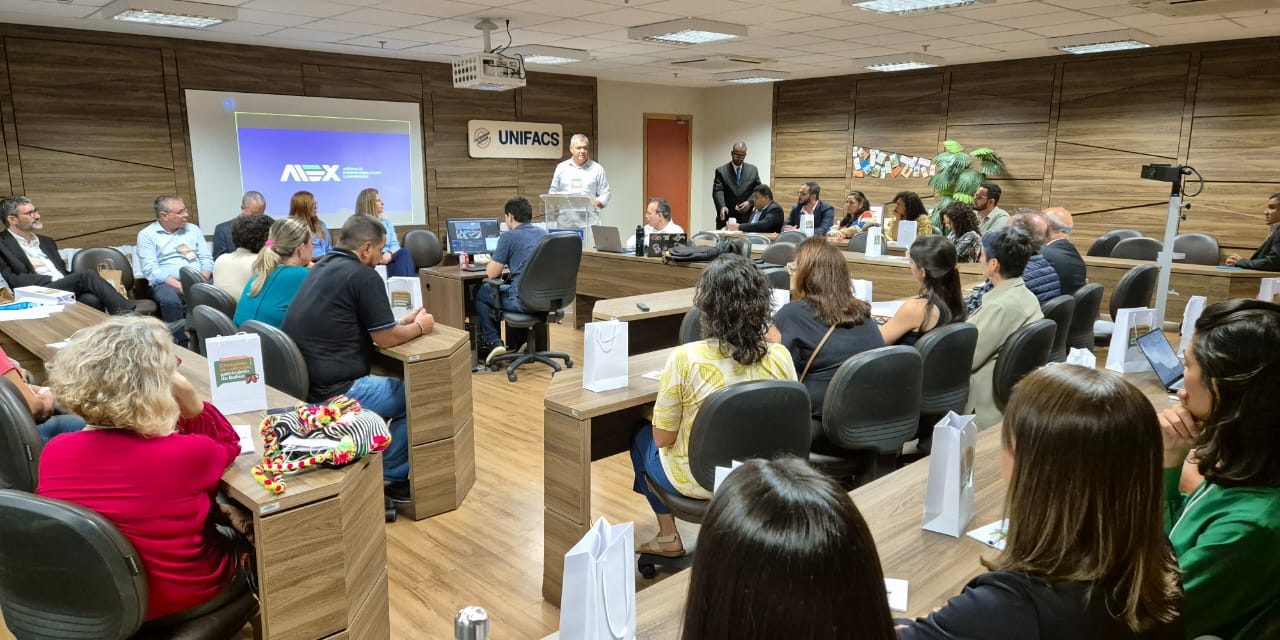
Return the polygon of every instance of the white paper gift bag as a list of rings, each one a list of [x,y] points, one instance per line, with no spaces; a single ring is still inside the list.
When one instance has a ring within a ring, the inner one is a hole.
[[[267,410],[266,387],[260,337],[253,333],[239,333],[234,335],[205,339],[205,346],[209,372],[211,403],[225,414]]]
[[[916,238],[918,229],[918,222],[914,221],[898,220],[896,239],[897,244],[905,248],[909,248]]]
[[[559,637],[563,640],[630,640],[635,638],[636,626],[633,522],[611,525],[601,517],[584,537],[565,554],[562,587]]]
[[[378,265],[374,266],[375,270],[384,281],[388,279],[388,275],[387,270],[385,265]]]
[[[410,311],[423,305],[423,301],[420,278],[415,277],[392,277],[387,279],[386,284],[387,294],[394,317],[398,321]]]
[[[866,242],[865,253],[865,257],[878,257],[883,255],[882,240],[882,227],[872,227],[866,231],[868,237]]]
[[[851,285],[854,297],[863,301],[869,304],[873,303],[873,281],[860,279],[851,279]]]
[[[974,423],[975,415],[959,415],[954,412],[949,413],[936,424],[933,433],[927,489],[922,528],[958,538],[963,533],[972,516],[974,507],[974,481],[977,429]]]
[[[593,391],[599,392],[626,387],[628,383],[628,323],[615,320],[587,323],[584,328],[583,388]]]
[[[1182,322],[1179,348],[1179,352],[1185,352],[1190,342],[1195,329],[1195,323],[1202,314],[1207,303],[1207,298],[1204,296],[1192,296],[1185,307]]]
[[[1156,325],[1153,309],[1143,307],[1118,310],[1115,320],[1107,357],[1106,368],[1119,373],[1132,373],[1150,370],[1150,365],[1136,345],[1136,339],[1148,332]]]
[[[790,302],[791,296],[790,290],[786,289],[771,289],[771,316],[776,314],[781,308]]]
[[[801,213],[799,230],[807,236],[812,236],[814,233],[814,214],[808,213]]]
[[[1273,278],[1264,278],[1260,280],[1260,290],[1257,299],[1280,304],[1280,276]]]

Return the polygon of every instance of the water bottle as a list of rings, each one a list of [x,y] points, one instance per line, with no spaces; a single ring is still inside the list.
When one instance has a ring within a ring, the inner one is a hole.
[[[635,247],[636,251],[635,255],[640,256],[645,256],[645,237],[643,226],[637,225],[635,234]]]
[[[483,608],[476,606],[469,606],[460,610],[455,619],[455,640],[487,640],[489,622],[487,613]]]

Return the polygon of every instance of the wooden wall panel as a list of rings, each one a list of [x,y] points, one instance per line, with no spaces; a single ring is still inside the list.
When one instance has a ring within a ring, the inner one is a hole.
[[[1132,207],[1167,201],[1169,196],[1169,184],[1139,178],[1141,166],[1162,159],[1122,151],[1077,145],[1058,141],[1050,197],[1052,205],[1065,207],[1075,214]]]
[[[1057,141],[1173,158],[1177,157],[1180,124],[1183,115],[1189,59],[1189,53],[1168,53],[1143,56],[1126,64],[1106,59],[1066,63],[1064,67],[1057,133]]]
[[[575,134],[582,133],[594,138],[595,134],[594,107],[595,102],[596,80],[590,77],[555,75],[535,73],[529,75],[528,85],[519,91],[519,115],[522,121],[560,123],[563,127],[562,151],[564,158],[568,156],[569,138]]]
[[[1202,53],[1197,84],[1194,115],[1198,117],[1211,116],[1280,115],[1280,101],[1276,101],[1276,89],[1280,84],[1280,44],[1274,40],[1258,46],[1225,48],[1221,50],[1209,50]]]
[[[842,177],[846,175],[847,163],[846,158],[847,140],[845,132],[799,132],[780,134],[775,137],[773,149],[774,155],[774,167],[772,175],[782,177]]]
[[[1280,114],[1253,116],[1200,117],[1194,119],[1190,140],[1190,152],[1187,163],[1199,170],[1206,180],[1265,182],[1280,177]]]
[[[850,124],[850,108],[852,82],[848,75],[816,82],[810,79],[781,82],[775,84],[775,114],[774,129],[775,133],[826,131],[848,131]]]
[[[304,64],[302,68],[304,91],[307,96],[403,102],[420,102],[422,97],[422,78],[420,74],[385,71],[353,67]]]
[[[861,178],[852,180],[852,190],[862,191],[872,205],[887,205],[900,191],[913,191],[922,197],[926,206],[931,209],[936,205],[937,199],[933,197],[933,191],[927,184],[927,179],[922,178],[896,179]]]
[[[1145,235],[1161,239],[1168,207],[1167,203],[1125,209],[1074,213],[1073,218],[1074,230],[1071,239],[1083,255],[1097,237],[1109,230],[1120,228],[1129,228],[1143,231]]]
[[[1009,124],[954,125],[948,124],[945,138],[955,140],[970,150],[982,147],[989,147],[996,150],[1005,164],[1006,170],[1003,179],[1040,179],[1044,177],[1046,145],[1049,123]]]
[[[1051,114],[1055,68],[1054,64],[1038,62],[1028,64],[1015,62],[996,68],[986,65],[976,65],[959,68],[952,72],[951,90],[948,95],[947,121],[949,126],[960,125],[1048,122]]]
[[[21,152],[26,193],[41,210],[49,234],[59,239],[91,235],[93,244],[102,245],[133,244],[140,229],[155,219],[150,205],[157,194],[176,192],[174,171],[76,154],[22,146]],[[76,242],[65,246],[92,246]]]
[[[511,192],[498,189],[470,188],[438,188],[436,201],[432,208],[437,212],[440,225],[444,227],[444,221],[454,218],[502,218],[503,204],[512,196]],[[535,206],[535,210],[541,209]]]
[[[179,59],[179,76],[183,89],[190,89],[295,95],[305,95],[302,66],[308,52],[210,43],[184,42]]]
[[[932,156],[938,152],[940,127],[943,123],[943,73],[930,73],[913,76],[858,80],[855,91],[854,145],[876,148],[893,153]]]
[[[19,144],[169,169],[173,169],[173,162],[161,50],[157,48],[123,47],[52,41],[27,38],[6,38],[6,55]]]
[[[1250,183],[1232,182],[1207,182],[1201,195],[1185,200],[1192,205],[1180,227],[1183,232],[1199,231],[1215,235],[1223,247],[1252,252],[1266,237],[1269,228],[1264,224],[1263,210],[1270,195],[1280,191],[1280,175],[1269,182]],[[1194,193],[1195,187],[1194,183],[1187,187]]]

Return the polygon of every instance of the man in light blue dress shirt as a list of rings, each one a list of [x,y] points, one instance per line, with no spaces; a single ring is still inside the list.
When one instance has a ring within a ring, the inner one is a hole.
[[[213,259],[202,232],[196,225],[188,223],[188,210],[182,199],[172,195],[161,195],[154,202],[156,221],[139,232],[135,249],[142,275],[147,279],[160,310],[162,318],[171,328],[175,344],[186,347],[188,341],[182,321],[184,317],[184,302],[179,274],[181,267],[190,266],[201,271],[206,278],[210,278],[213,267]]]

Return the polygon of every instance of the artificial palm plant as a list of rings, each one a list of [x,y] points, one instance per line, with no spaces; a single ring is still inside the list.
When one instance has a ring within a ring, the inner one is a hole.
[[[932,159],[932,164],[936,171],[927,183],[940,199],[931,216],[935,229],[942,229],[941,211],[954,200],[969,204],[973,204],[973,195],[989,177],[1002,174],[1005,168],[1003,162],[993,149],[984,146],[967,153],[963,146],[953,140],[947,140],[943,143],[944,151]]]

